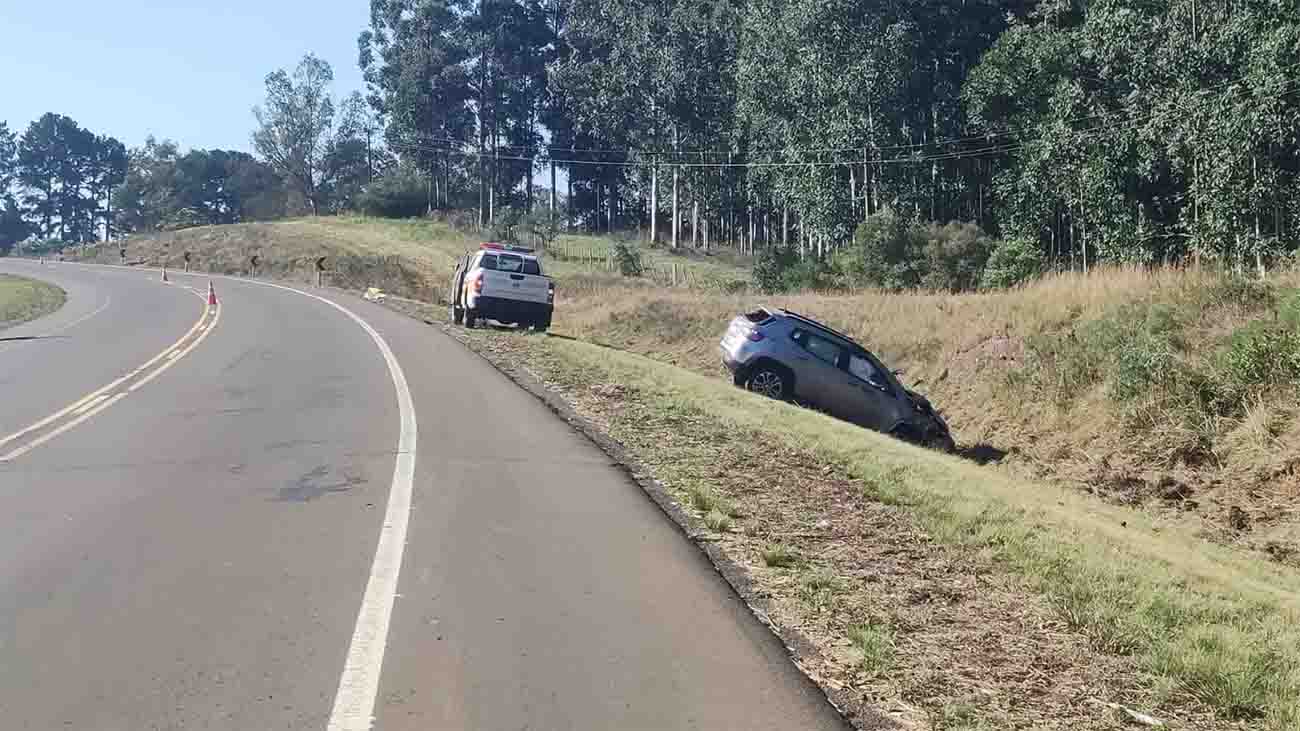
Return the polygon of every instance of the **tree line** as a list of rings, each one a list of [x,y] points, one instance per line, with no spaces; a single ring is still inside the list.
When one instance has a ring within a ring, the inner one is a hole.
[[[370,23],[358,39],[369,104],[384,122],[384,139],[402,161],[408,181],[418,173],[430,208],[477,208],[480,222],[489,225],[503,208],[553,205],[557,190],[539,196],[532,181],[561,169],[565,220],[593,229],[641,228],[660,240],[793,250],[823,261],[852,247],[860,225],[882,214],[915,226],[966,221],[1049,267],[1085,269],[1103,260],[1154,263],[1209,259],[1258,268],[1296,250],[1300,211],[1296,69],[1300,68],[1300,13],[1294,0],[795,0],[370,0]]]
[[[148,138],[142,146],[128,150],[119,140],[86,130],[70,117],[47,112],[19,135],[0,121],[0,256],[28,239],[42,249],[106,240],[130,233],[273,219],[306,213],[331,213],[353,208],[364,186],[389,162],[386,152],[371,148],[368,137],[374,131],[370,113],[359,93],[344,99],[337,114],[330,88],[333,76],[327,64],[308,53],[292,74],[279,70],[266,77],[267,100],[252,111],[258,125],[250,138],[257,156],[242,151],[213,149],[182,150],[174,141]]]

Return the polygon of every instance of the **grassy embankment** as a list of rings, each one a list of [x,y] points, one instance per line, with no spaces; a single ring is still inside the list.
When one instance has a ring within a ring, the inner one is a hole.
[[[1178,728],[1296,728],[1300,712],[1300,574],[1286,566],[1210,541],[1151,512],[1116,505],[1076,490],[1032,482],[955,457],[925,452],[803,409],[760,399],[713,378],[633,354],[572,340],[483,331],[470,334],[470,343],[500,362],[528,368],[626,447],[693,513],[696,527],[746,568],[772,605],[766,609],[776,623],[805,633],[823,655],[807,668],[824,686],[848,693],[849,705],[889,708],[901,721],[920,728],[1122,728],[1127,718],[1104,704],[1113,703],[1151,713]]]
[[[1114,270],[1054,278],[1017,291],[975,295],[853,293],[760,298],[716,288],[670,289],[588,272],[580,264],[551,260],[562,287],[555,332],[578,341],[479,331],[471,341],[499,360],[527,365],[632,451],[695,515],[701,529],[751,571],[777,625],[799,629],[813,640],[824,661],[809,670],[823,684],[917,726],[939,728],[1118,728],[1126,722],[1107,702],[1149,710],[1183,728],[1293,728],[1300,724],[1300,577],[1294,569],[1300,433],[1294,398],[1300,370],[1295,274],[1279,275],[1264,286],[1197,272]],[[827,320],[871,346],[945,410],[960,442],[979,455],[1011,454],[995,467],[918,451],[812,413],[751,398],[720,378],[714,347],[727,319],[759,298]],[[250,250],[308,277],[313,256],[393,257],[418,286],[373,267],[354,286],[374,285],[436,301],[455,255],[474,242],[429,223],[379,223],[344,219],[199,229],[138,242],[132,248],[179,261],[182,246],[236,271]],[[725,278],[738,272],[711,259],[698,263]]]
[[[0,274],[0,330],[31,320],[54,311],[63,305],[66,295],[59,287],[40,281],[22,277]]]
[[[127,260],[182,269],[186,250],[192,253],[192,265],[196,270],[227,274],[247,274],[252,256],[259,256],[258,275],[313,283],[317,257],[327,257],[328,283],[353,290],[376,286],[394,294],[436,303],[443,299],[457,258],[482,242],[479,234],[462,232],[441,221],[372,219],[357,217],[322,217],[275,222],[203,227],[131,237],[125,241]],[[602,236],[562,235],[546,250],[546,272],[557,279],[560,298],[589,293],[614,275],[606,272],[610,240]],[[644,251],[644,266],[661,281],[676,263],[679,279],[697,289],[733,287],[748,280],[748,266],[731,256],[671,255],[659,249]],[[119,262],[118,246],[108,245],[91,250],[89,260],[115,264]]]

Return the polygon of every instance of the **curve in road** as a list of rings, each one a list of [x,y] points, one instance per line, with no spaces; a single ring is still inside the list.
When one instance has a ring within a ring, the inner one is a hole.
[[[368,727],[367,697],[376,728],[842,728],[844,723],[701,555],[606,457],[532,398],[437,330],[350,296],[321,292],[324,302],[260,283],[221,280],[222,322],[189,358],[95,418],[0,467],[0,654],[0,711],[13,728],[283,728]],[[66,266],[56,274],[72,283],[68,323],[112,298],[106,310],[71,329],[66,340],[30,341],[24,350],[0,349],[0,389],[21,391],[26,414],[68,401],[69,382],[101,384],[185,333],[194,306],[144,272]],[[360,621],[383,539],[403,498],[390,488],[410,447],[410,507],[401,563],[383,568],[394,593],[388,626]],[[402,445],[402,410],[381,340],[410,388],[412,444]],[[353,703],[339,672],[356,664],[376,668]],[[353,652],[364,625],[369,650]]]

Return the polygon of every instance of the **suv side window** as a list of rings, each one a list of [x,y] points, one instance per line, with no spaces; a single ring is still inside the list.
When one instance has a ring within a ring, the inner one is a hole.
[[[866,358],[857,354],[850,354],[848,369],[851,374],[861,380],[873,385],[879,385],[885,383],[875,366]]]
[[[840,346],[829,340],[810,333],[804,332],[799,342],[807,351],[819,359],[834,367],[838,367],[843,350]]]
[[[498,262],[496,254],[483,254],[479,263],[479,267],[485,270],[498,270]]]

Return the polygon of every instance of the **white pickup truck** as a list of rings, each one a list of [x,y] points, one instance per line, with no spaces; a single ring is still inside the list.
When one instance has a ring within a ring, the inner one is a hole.
[[[472,329],[478,319],[491,319],[503,324],[514,324],[545,332],[551,325],[554,297],[554,282],[542,273],[541,265],[533,250],[499,243],[483,243],[479,250],[466,253],[459,261],[452,280],[451,313],[453,322]]]

